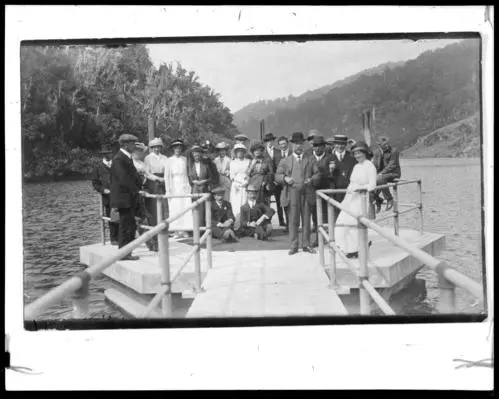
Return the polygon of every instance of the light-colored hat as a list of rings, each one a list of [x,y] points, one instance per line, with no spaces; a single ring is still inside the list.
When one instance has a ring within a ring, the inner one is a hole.
[[[162,138],[155,138],[149,142],[149,146],[150,148],[158,146],[164,147],[164,145],[161,139]]]
[[[216,149],[226,149],[230,146],[228,144],[222,141],[223,142],[221,142],[216,145]]]
[[[235,140],[239,140],[246,141],[250,139],[245,135],[243,134],[239,134],[235,136],[234,137]]]
[[[321,135],[319,131],[316,129],[310,129],[308,133],[307,140],[310,141],[315,137]]]
[[[240,143],[238,143],[234,145],[234,151],[241,150],[247,151],[247,150],[246,146]]]

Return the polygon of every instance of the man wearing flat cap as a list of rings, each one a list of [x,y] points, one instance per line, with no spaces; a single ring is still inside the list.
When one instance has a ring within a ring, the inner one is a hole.
[[[220,186],[212,189],[211,192],[214,198],[211,205],[211,216],[212,236],[226,242],[234,242],[238,241],[234,229],[233,231],[235,219],[230,202],[223,199],[225,191],[226,191],[224,187]]]
[[[111,168],[112,162],[111,158],[112,150],[106,147],[102,149],[101,154],[103,157],[102,161],[97,165],[92,174],[92,184],[94,189],[101,194],[102,200],[103,212],[106,217],[110,217],[111,211],[110,201],[111,185]],[[118,245],[118,239],[119,227],[117,223],[109,221],[109,229],[111,245]]]
[[[344,135],[335,135],[334,140],[335,148],[332,155],[332,159],[328,166],[333,175],[334,189],[346,189],[350,182],[350,177],[354,167],[357,162],[353,155],[349,152],[345,150],[349,139]],[[332,195],[335,200],[341,203],[347,193],[336,193]],[[335,221],[340,211],[335,207]]]
[[[308,187],[310,184],[317,185],[319,181],[320,177],[319,169],[314,161],[308,158],[303,156],[303,147],[304,137],[302,132],[296,132],[292,134],[291,140],[293,147],[293,154],[280,161],[276,174],[276,181],[284,186],[281,196],[281,203],[284,207],[289,205],[289,236],[290,246],[289,255],[297,254],[299,242],[298,237],[298,232],[301,218],[303,228],[302,233],[302,243],[304,252],[315,253],[314,249],[310,247],[310,206],[314,199],[310,194]]]
[[[110,202],[112,208],[117,208],[119,212],[119,230],[118,245],[120,249],[135,239],[136,229],[136,221],[135,219],[138,208],[139,200],[139,191],[141,190],[142,180],[133,162],[132,155],[136,148],[135,144],[138,140],[136,136],[129,134],[124,134],[119,137],[120,149],[113,158],[111,168],[111,189]],[[130,253],[121,260],[136,260],[139,258]]]

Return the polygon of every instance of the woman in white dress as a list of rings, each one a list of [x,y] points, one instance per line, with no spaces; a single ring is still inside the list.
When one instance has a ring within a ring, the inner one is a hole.
[[[248,184],[249,178],[248,173],[251,160],[245,158],[247,148],[242,144],[239,143],[234,146],[235,159],[230,162],[230,176],[231,182],[230,201],[235,218],[235,223],[234,227],[236,231],[239,227],[240,219],[240,210],[242,205],[246,203],[247,199],[246,187]]]
[[[172,142],[171,146],[173,150],[173,155],[167,159],[164,175],[165,185],[165,190],[167,195],[183,195],[192,193],[188,178],[187,171],[187,158],[181,154],[185,147],[183,140],[178,139]],[[172,216],[190,206],[192,203],[190,196],[183,198],[169,198],[169,216]],[[189,230],[193,230],[192,212],[188,212],[180,218],[172,222],[170,227],[173,231],[175,228]],[[187,231],[177,231],[172,238],[188,237]]]
[[[358,215],[362,210],[361,193],[354,191],[360,189],[366,189],[372,192],[376,186],[376,169],[373,163],[368,159],[371,155],[371,151],[365,142],[358,142],[352,147],[352,151],[358,163],[354,167],[350,179],[350,183],[347,188],[347,193],[341,204],[349,210]],[[335,239],[338,246],[346,253],[348,258],[357,258],[359,243],[358,236],[357,219],[345,212],[341,211],[336,222],[339,225],[349,225],[345,227],[341,226],[335,227]],[[369,194],[367,194],[366,207],[369,203]]]

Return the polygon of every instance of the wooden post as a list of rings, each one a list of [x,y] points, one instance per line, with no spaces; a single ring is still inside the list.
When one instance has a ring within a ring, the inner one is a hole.
[[[362,284],[362,280],[368,280],[368,267],[367,263],[368,255],[368,230],[366,226],[359,221],[358,224],[359,246],[358,250],[359,270],[359,277],[360,281],[359,288],[360,310],[360,314],[365,315],[370,315],[370,298],[367,291]],[[369,194],[367,190],[360,192],[361,198],[361,215],[365,217],[367,212],[367,197]]]
[[[423,209],[422,190],[422,183],[421,179],[419,179],[417,185],[418,183],[419,195],[419,205],[420,223],[420,233],[423,234]]]
[[[394,233],[397,237],[399,234],[399,213],[398,204],[399,200],[398,193],[398,187],[396,183],[393,187],[394,194],[393,199],[393,208],[394,228]]]
[[[323,213],[322,215],[323,207],[322,199],[323,198],[318,195],[316,195],[316,201],[317,223],[317,227],[316,225],[318,239],[319,257],[320,264],[323,269],[325,265],[324,246],[324,238],[322,234],[321,234],[318,227],[323,225]]]
[[[439,298],[437,307],[440,314],[455,314],[455,286],[442,274],[446,267],[440,268],[437,267],[439,288]]]
[[[328,222],[329,242],[335,242],[335,210],[333,205],[328,202]],[[334,249],[330,249],[331,256],[330,277],[330,288],[336,288],[336,253]]]
[[[102,195],[99,195],[100,208],[101,236],[101,241],[104,246],[105,244],[105,222],[103,218],[104,216],[104,208]]]
[[[212,268],[212,236],[211,217],[212,219],[211,210],[212,201],[211,199],[211,195],[209,196],[205,203],[206,208],[205,209],[206,228],[207,234],[206,243],[207,263],[208,270]]]
[[[164,318],[171,317],[173,312],[172,305],[171,290],[170,269],[169,248],[168,225],[167,227],[161,231],[158,236],[159,263],[161,270],[161,285],[164,286],[164,285],[168,286],[168,290],[162,298],[162,314]],[[161,197],[156,197],[157,215],[157,222],[159,225],[162,221],[162,207],[163,203]]]
[[[194,256],[195,263],[196,283],[196,292],[198,293],[202,291],[201,286],[202,282],[201,279],[200,246],[199,248],[200,236],[200,209],[198,205],[197,207],[193,209],[193,244],[198,247]]]

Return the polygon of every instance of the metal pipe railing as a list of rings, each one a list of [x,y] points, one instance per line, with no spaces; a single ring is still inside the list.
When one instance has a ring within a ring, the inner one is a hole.
[[[200,206],[211,194],[200,194],[201,198],[192,203],[192,204],[176,214],[168,218],[138,237],[134,240],[118,250],[114,255],[72,277],[68,280],[36,300],[25,307],[24,316],[26,320],[32,320],[47,308],[61,301],[70,294],[74,294],[78,290],[83,287],[94,277],[113,264],[129,254],[136,248],[149,240],[169,226],[170,223],[178,219],[188,212]]]

